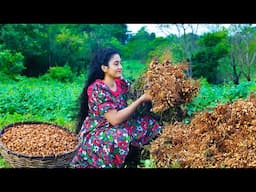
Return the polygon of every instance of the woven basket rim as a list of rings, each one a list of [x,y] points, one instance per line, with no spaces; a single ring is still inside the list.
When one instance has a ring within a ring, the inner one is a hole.
[[[28,155],[21,153],[13,151],[7,148],[5,144],[0,140],[0,147],[2,147],[8,154],[12,154],[17,156],[20,157],[28,158],[32,160],[32,159],[43,160],[56,159],[62,157],[63,157],[76,151],[79,147],[79,141],[76,146],[73,150],[65,152],[65,153],[54,155],[48,155],[44,156],[40,155]],[[6,130],[15,126],[15,125],[30,124],[39,124],[52,125],[64,130],[70,133],[75,136],[75,134],[70,131],[70,130],[63,126],[58,125],[54,123],[45,122],[41,121],[21,121],[19,122],[15,122],[4,126],[0,132],[0,137],[4,134]]]

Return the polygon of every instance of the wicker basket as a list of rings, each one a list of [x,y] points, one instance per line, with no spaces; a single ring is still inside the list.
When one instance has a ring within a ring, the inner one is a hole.
[[[0,150],[1,154],[4,158],[12,167],[17,168],[67,168],[70,162],[79,148],[79,144],[71,151],[63,153],[63,154],[56,155],[42,156],[36,156],[31,155],[31,156],[12,151],[6,148],[5,144],[0,140]],[[17,125],[26,124],[40,124],[53,125],[58,128],[62,129],[70,133],[71,133],[69,130],[61,126],[49,123],[43,122],[32,122],[29,121],[25,122],[18,122],[10,124],[4,127],[3,128],[0,133],[0,138],[4,132],[8,129]]]

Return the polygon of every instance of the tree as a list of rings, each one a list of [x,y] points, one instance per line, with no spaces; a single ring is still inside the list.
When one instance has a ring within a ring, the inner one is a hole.
[[[51,67],[68,65],[71,67],[72,71],[78,74],[85,71],[90,60],[92,54],[97,48],[105,46],[113,46],[121,51],[127,39],[127,26],[124,24],[4,24],[0,26],[0,38],[1,50],[7,49],[13,52],[20,52],[24,57],[24,64],[26,68],[22,73],[28,76],[38,76],[44,74]]]
[[[190,78],[191,76],[192,78],[192,56],[194,52],[198,49],[198,47],[196,43],[199,37],[196,35],[198,30],[199,25],[197,24],[160,24],[159,27],[162,31],[169,35],[174,32],[174,26],[175,26],[178,33],[178,37],[180,37],[180,45],[182,49],[183,56],[183,60],[187,60],[189,64],[188,74]]]
[[[230,37],[230,42],[231,48],[230,52],[231,62],[232,68],[233,66],[234,82],[235,84],[239,84],[239,80],[242,73],[245,76],[248,81],[252,81],[251,80],[252,69],[255,64],[256,54],[256,31],[254,27],[253,28],[251,24],[232,24],[230,27],[231,34]]]
[[[145,27],[142,27],[136,34],[129,39],[126,45],[123,50],[123,58],[126,59],[140,59],[142,63],[145,63],[147,59],[147,56],[149,52],[155,49],[155,48],[153,45],[156,37],[154,33],[149,33],[147,32]]]
[[[170,60],[175,63],[179,62],[183,59],[182,52],[183,52],[180,46],[179,45],[179,39],[176,35],[172,34],[168,36],[164,38],[165,37],[158,37],[153,40],[152,43],[153,50],[148,53],[147,63],[150,63],[154,57],[158,57],[161,63],[162,61],[166,59]],[[168,54],[171,56],[168,58],[163,58],[166,56],[163,55]],[[162,58],[160,57],[164,57]]]
[[[47,49],[45,49],[45,45],[47,40],[47,36],[45,33],[45,26],[41,24],[6,24],[2,26],[0,33],[0,40],[3,44],[5,49],[13,50],[11,52],[20,52],[24,57],[24,66],[27,68],[23,72],[24,75],[32,76],[35,74],[40,74],[41,71],[46,71],[47,64],[44,59],[47,54]]]
[[[226,38],[227,40],[228,35],[227,30],[222,29],[224,30],[216,32],[211,33],[207,33],[200,37],[198,44],[201,46],[200,51],[197,52],[193,58],[193,66],[194,76],[198,78],[202,77],[206,78],[208,82],[213,83],[218,83],[218,80],[217,80],[219,60],[224,57],[228,54],[228,48]]]

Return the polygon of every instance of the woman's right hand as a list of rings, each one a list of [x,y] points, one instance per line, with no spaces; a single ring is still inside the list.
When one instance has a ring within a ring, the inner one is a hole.
[[[152,99],[152,97],[147,93],[143,93],[145,94],[141,95],[140,100],[141,98],[142,102],[151,101]]]

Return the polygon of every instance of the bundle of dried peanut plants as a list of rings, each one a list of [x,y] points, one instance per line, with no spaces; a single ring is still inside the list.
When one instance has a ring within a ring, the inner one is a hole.
[[[144,79],[144,84],[145,91],[152,96],[152,100],[153,108],[150,110],[155,113],[162,112],[176,105],[180,105],[191,101],[193,97],[198,94],[199,88],[199,82],[190,78],[183,72],[188,69],[188,65],[186,62],[175,64],[171,63],[169,60],[165,60],[165,61],[161,63],[154,59],[150,64],[145,74]]]
[[[234,168],[243,168],[256,167],[256,95],[252,93],[249,98],[245,100],[240,99],[233,103],[218,105],[213,112],[202,112],[197,114],[192,120],[190,124],[185,124],[178,122],[165,126],[160,137],[158,138],[152,143],[150,151],[152,159],[155,161],[157,167],[171,167],[178,164],[180,167],[189,168],[208,168],[215,167],[219,168],[223,167]]]

